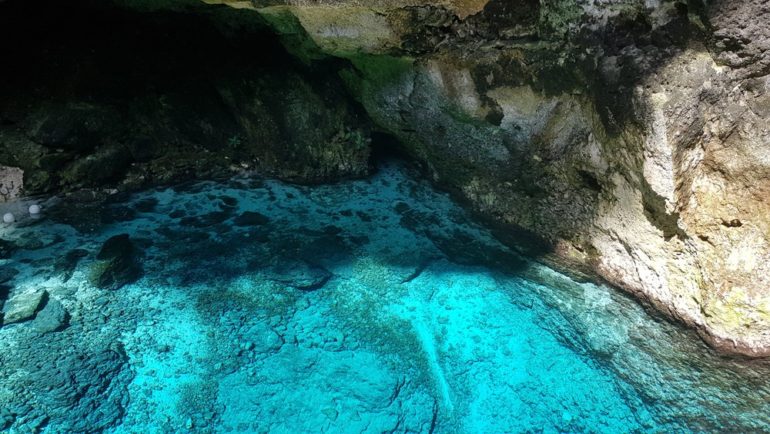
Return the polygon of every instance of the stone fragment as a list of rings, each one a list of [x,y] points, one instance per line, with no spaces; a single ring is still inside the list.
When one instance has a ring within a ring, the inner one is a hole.
[[[121,234],[112,237],[105,242],[97,256],[97,261],[91,265],[91,272],[89,278],[90,283],[98,288],[115,290],[125,285],[136,281],[142,274],[142,267],[138,260],[138,250],[130,239],[128,234]]]
[[[11,167],[0,165],[0,202],[6,202],[14,199],[20,196],[22,192],[24,173],[22,169],[15,167]]]
[[[3,325],[25,321],[31,319],[46,300],[48,293],[44,290],[33,290],[22,293],[15,296],[10,299],[5,303]]]
[[[60,330],[66,326],[69,319],[69,314],[61,303],[55,299],[49,299],[49,300],[36,316],[31,325],[34,330],[40,333],[47,333]]]

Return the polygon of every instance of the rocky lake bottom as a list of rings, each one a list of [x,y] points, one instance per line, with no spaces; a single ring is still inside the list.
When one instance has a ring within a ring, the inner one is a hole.
[[[115,197],[107,203],[70,205],[53,199],[43,202],[43,216],[0,228],[0,301],[4,301],[4,324],[0,329],[0,432],[216,433],[329,433],[684,432],[756,432],[770,430],[770,368],[765,362],[728,359],[712,353],[693,333],[656,316],[616,289],[573,280],[511,251],[450,200],[399,163],[390,162],[369,179],[309,187],[243,178],[185,184]],[[5,204],[7,209],[23,210],[27,203]]]

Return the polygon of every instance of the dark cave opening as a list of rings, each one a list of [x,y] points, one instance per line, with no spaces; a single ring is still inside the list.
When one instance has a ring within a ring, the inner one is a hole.
[[[141,93],[151,93],[158,89],[171,88],[188,89],[203,85],[211,75],[246,68],[284,68],[294,63],[275,37],[253,17],[250,21],[233,23],[241,28],[227,36],[214,20],[216,9],[204,9],[196,13],[163,11],[151,12],[130,11],[108,3],[87,0],[70,2],[46,1],[34,4],[19,0],[11,0],[0,5],[0,35],[3,47],[4,66],[0,71],[0,78],[5,84],[2,89],[4,105],[24,94],[29,99],[73,98],[123,100]]]
[[[142,11],[126,9],[114,3],[85,0],[64,3],[52,1],[32,4],[21,0],[11,0],[0,4],[0,37],[4,61],[0,73],[0,164],[24,169],[27,193],[53,192],[122,183],[128,188],[225,174],[235,166],[297,182],[320,182],[368,174],[368,149],[360,146],[369,134],[368,118],[349,96],[336,72],[340,65],[332,59],[305,66],[290,55],[258,15],[222,6],[190,6],[181,10]],[[333,157],[323,154],[323,146],[337,150]]]

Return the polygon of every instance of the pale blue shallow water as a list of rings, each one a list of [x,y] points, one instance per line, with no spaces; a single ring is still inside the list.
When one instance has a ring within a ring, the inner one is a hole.
[[[722,359],[705,348],[694,334],[663,321],[611,287],[574,282],[534,262],[523,261],[475,223],[457,206],[394,162],[368,180],[313,187],[299,187],[271,181],[208,182],[144,192],[86,212],[54,214],[32,226],[3,229],[3,239],[36,239],[0,263],[20,271],[11,281],[11,295],[41,287],[67,308],[71,317],[67,329],[42,334],[31,331],[32,321],[0,327],[0,425],[5,432],[218,433],[328,433],[685,432],[760,432],[770,430],[770,389],[766,364]],[[126,232],[142,250],[143,278],[113,291],[93,287],[86,280],[95,255],[106,238]],[[88,252],[68,279],[53,267],[56,260],[75,247]],[[263,215],[246,222],[238,219],[246,211]]]

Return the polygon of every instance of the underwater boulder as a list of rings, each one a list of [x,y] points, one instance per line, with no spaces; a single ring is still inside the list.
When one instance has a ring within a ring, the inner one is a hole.
[[[27,291],[16,295],[6,302],[3,309],[4,313],[3,324],[8,324],[22,322],[33,318],[37,312],[47,299],[47,292],[43,289]]]
[[[69,319],[69,315],[62,303],[55,299],[49,299],[45,306],[40,310],[31,324],[33,329],[39,333],[47,333],[60,330],[66,326]]]
[[[98,288],[115,290],[127,284],[134,282],[141,276],[143,271],[138,259],[139,254],[139,250],[130,239],[129,234],[121,234],[109,238],[103,245],[96,257],[97,261],[91,265],[91,272],[89,278],[90,283]]]

